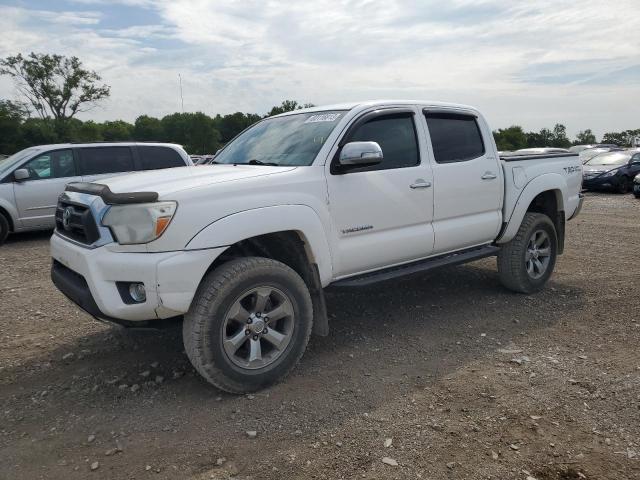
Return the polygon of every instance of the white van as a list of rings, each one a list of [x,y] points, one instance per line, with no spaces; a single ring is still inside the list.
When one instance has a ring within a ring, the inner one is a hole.
[[[55,225],[55,213],[58,197],[64,190],[67,184],[73,182],[89,182],[130,172],[194,165],[182,147],[174,144],[155,143],[118,142],[114,143],[56,144],[30,147],[0,161],[0,245],[4,242],[9,233],[36,230],[53,229]]]

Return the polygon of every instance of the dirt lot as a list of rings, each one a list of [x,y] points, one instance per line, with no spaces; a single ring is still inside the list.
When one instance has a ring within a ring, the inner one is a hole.
[[[0,251],[0,479],[134,478],[139,479],[281,478],[564,479],[640,479],[640,269],[640,203],[631,196],[590,195],[580,217],[568,225],[568,246],[547,289],[534,296],[513,295],[499,286],[493,259],[358,291],[329,292],[328,299],[332,321],[330,337],[313,338],[301,364],[284,383],[252,396],[230,396],[208,386],[189,366],[178,331],[130,332],[98,323],[77,309],[50,285],[47,234],[16,235]]]

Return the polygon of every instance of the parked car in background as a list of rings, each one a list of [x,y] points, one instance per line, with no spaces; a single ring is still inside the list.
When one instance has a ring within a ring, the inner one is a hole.
[[[542,154],[565,153],[570,153],[568,149],[552,147],[541,147],[539,148],[533,148],[519,149],[509,154],[512,155],[530,155]]]
[[[0,245],[4,242],[9,233],[34,230],[53,229],[55,225],[55,216],[58,197],[64,190],[67,183],[82,181],[93,181],[129,172],[177,167],[193,164],[181,146],[172,144],[123,142],[113,143],[64,144],[41,145],[25,149],[0,162]],[[79,209],[77,217],[83,216]]]
[[[596,148],[609,149],[618,148],[618,146],[614,144],[586,144],[582,145],[575,145],[569,148],[568,150],[573,153],[579,153],[585,150]]]
[[[597,146],[583,150],[578,154],[584,165],[588,160],[602,153],[613,151],[620,151],[624,150],[624,149],[615,145],[600,145],[602,146]]]
[[[633,150],[625,150],[602,153],[592,158],[585,163],[583,171],[583,188],[592,190],[603,189],[611,189],[621,193],[627,193],[631,190],[633,183],[633,178],[640,173],[640,152]]]
[[[633,186],[633,193],[636,198],[640,198],[640,174],[639,174],[635,176]]]

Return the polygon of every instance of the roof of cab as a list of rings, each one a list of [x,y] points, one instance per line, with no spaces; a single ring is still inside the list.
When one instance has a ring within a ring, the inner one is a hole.
[[[283,113],[275,116],[284,116],[302,113],[309,113],[333,110],[351,110],[357,107],[367,108],[366,107],[401,105],[426,105],[445,108],[445,107],[477,111],[474,107],[462,104],[435,101],[415,100],[405,100],[381,99],[379,100],[366,100],[358,102],[352,102],[336,104],[317,106],[292,111]]]

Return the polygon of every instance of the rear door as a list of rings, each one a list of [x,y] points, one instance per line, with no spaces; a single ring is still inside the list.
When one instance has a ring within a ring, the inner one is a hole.
[[[28,228],[52,228],[56,225],[54,217],[58,197],[64,190],[66,184],[75,181],[80,181],[81,177],[77,174],[73,151],[69,149],[61,149],[43,153],[23,164],[20,168],[27,169],[30,175],[29,179],[14,182],[14,193],[19,217],[23,227]]]
[[[503,192],[502,169],[491,142],[486,140],[491,134],[485,123],[472,112],[425,109],[423,113],[432,147],[432,156],[434,203],[434,214],[433,225],[435,238],[434,253],[442,253],[488,243],[494,240],[500,230],[502,219],[501,209]]]
[[[104,178],[112,177],[122,173],[135,171],[134,159],[132,147],[128,146],[97,146],[95,147],[84,147],[78,149],[80,162],[80,167],[83,181],[88,182],[92,182]]]

